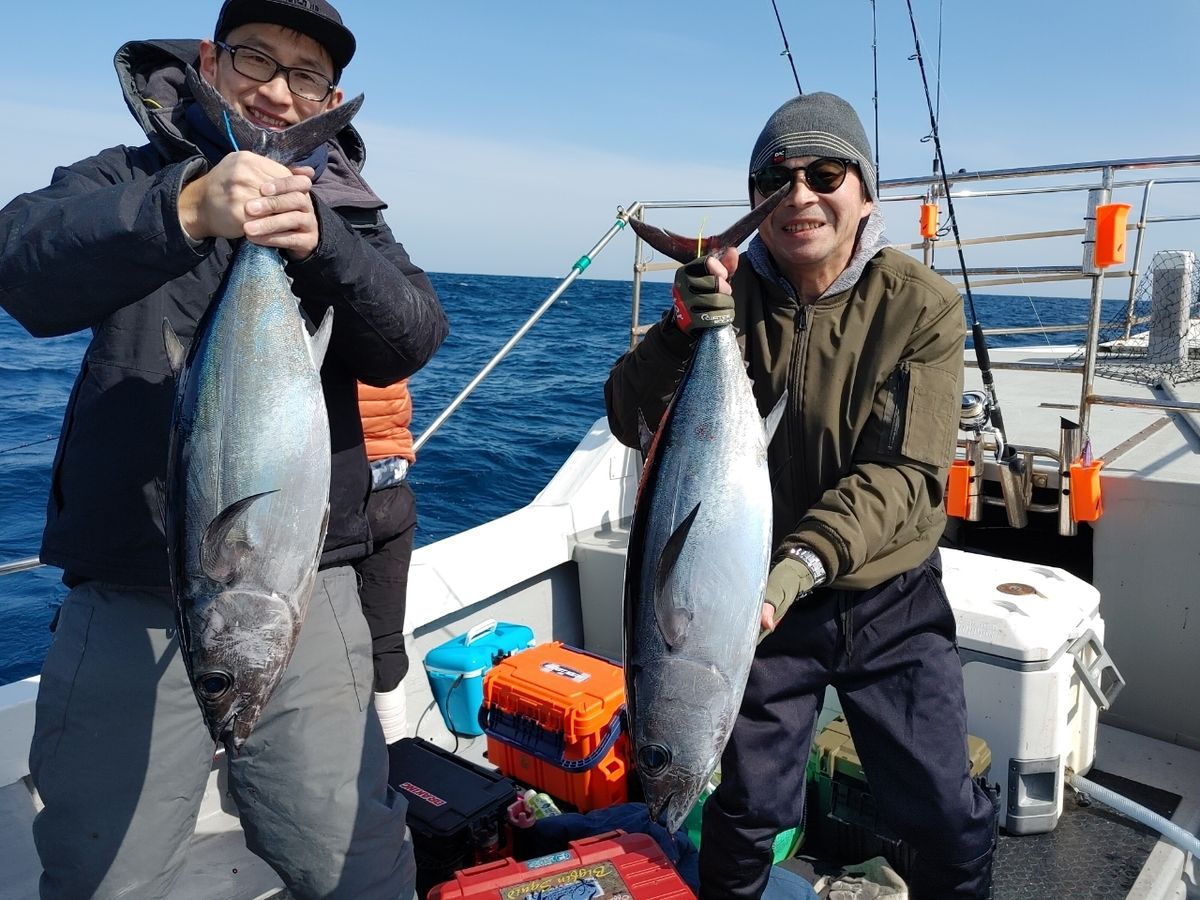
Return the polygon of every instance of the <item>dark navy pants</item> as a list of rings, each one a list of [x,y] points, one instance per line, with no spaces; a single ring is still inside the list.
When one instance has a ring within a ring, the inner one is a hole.
[[[363,612],[372,636],[375,690],[385,692],[393,690],[401,683],[410,666],[404,636],[408,574],[413,550],[417,519],[414,495],[408,483],[404,482],[375,491],[369,496],[366,511],[372,532],[373,552],[354,565],[359,578],[359,591]]]
[[[825,688],[835,686],[878,810],[890,826],[918,852],[915,869],[908,878],[913,900],[987,898],[991,879],[995,809],[988,793],[971,780],[966,739],[966,710],[953,614],[941,583],[940,557],[936,551],[924,564],[868,591],[820,590],[793,605],[774,633],[760,643],[735,728],[721,761],[721,782],[704,807],[700,862],[701,900],[760,898],[770,872],[772,842],[779,831],[796,826],[803,818],[806,763]]]

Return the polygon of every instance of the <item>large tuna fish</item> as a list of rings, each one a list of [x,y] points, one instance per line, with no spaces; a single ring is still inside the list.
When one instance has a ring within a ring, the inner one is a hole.
[[[332,312],[327,312],[314,337],[309,335],[278,252],[243,241],[219,297],[203,317],[187,355],[167,322],[163,324],[168,356],[178,377],[168,466],[167,509],[168,552],[182,654],[210,733],[235,753],[245,742],[290,661],[305,616],[328,523],[330,464],[330,435],[319,372],[332,332]],[[286,164],[302,159],[348,124],[362,98],[277,133],[258,129],[232,111],[218,93],[192,71],[188,84],[212,120],[223,123],[237,146]]]
[[[624,599],[625,683],[636,767],[651,814],[673,832],[679,827],[715,770],[738,712],[755,649],[771,552],[772,502],[766,448],[783,405],[782,400],[766,422],[760,417],[732,324],[701,331],[686,371],[646,453],[629,540]],[[724,233],[704,242],[700,252],[718,252],[743,240],[783,197],[782,190]],[[682,262],[695,258],[698,242],[630,221],[635,229],[652,246]]]

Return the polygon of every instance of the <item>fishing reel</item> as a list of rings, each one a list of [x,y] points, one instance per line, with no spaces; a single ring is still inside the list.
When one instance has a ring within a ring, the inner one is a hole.
[[[984,499],[979,482],[983,477],[985,445],[990,438],[993,448],[996,474],[1000,488],[1000,500],[1011,528],[1023,528],[1027,523],[1027,515],[1031,501],[1031,471],[1023,454],[1006,442],[999,415],[992,398],[987,391],[964,391],[961,401],[959,427],[967,436],[963,443],[965,458],[962,462],[973,476],[969,484],[966,497],[961,500],[960,517],[972,521],[980,521]]]
[[[989,426],[991,419],[991,407],[986,393],[981,391],[965,391],[962,396],[959,424],[961,430],[978,434],[985,430]]]

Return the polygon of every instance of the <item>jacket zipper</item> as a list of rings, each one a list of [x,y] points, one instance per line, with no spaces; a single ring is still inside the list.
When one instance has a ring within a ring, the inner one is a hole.
[[[793,503],[796,510],[806,510],[810,504],[805,496],[806,463],[802,419],[804,400],[802,391],[807,355],[809,306],[800,305],[795,321],[795,332],[796,338],[790,364],[791,371],[788,379],[789,399],[789,421],[796,430],[791,434],[793,457],[795,461],[793,479]]]
[[[895,405],[890,425],[889,448],[891,452],[899,452],[900,429],[908,403],[909,381],[909,371],[907,363],[902,363],[897,369],[895,374],[896,380],[895,390],[893,394],[893,401]]]

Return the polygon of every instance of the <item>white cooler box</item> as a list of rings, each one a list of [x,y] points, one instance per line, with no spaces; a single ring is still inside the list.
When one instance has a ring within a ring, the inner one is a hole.
[[[942,548],[945,586],[956,620],[968,716],[968,732],[986,741],[992,760],[988,780],[1000,786],[1000,825],[1013,835],[1053,831],[1062,812],[1065,768],[1084,775],[1095,761],[1098,709],[1107,709],[1124,683],[1103,646],[1104,624],[1099,614],[1099,593],[1094,587],[1061,569]],[[835,690],[827,690],[818,729],[842,711]]]
[[[1054,829],[1062,812],[1065,768],[1084,775],[1095,761],[1098,710],[1108,708],[1124,682],[1103,646],[1104,624],[1099,613],[1099,591],[1062,569],[943,549],[944,583],[956,620],[968,714],[968,732],[985,740],[992,754],[990,781],[1000,783],[1001,825],[1011,834],[1041,833]]]

